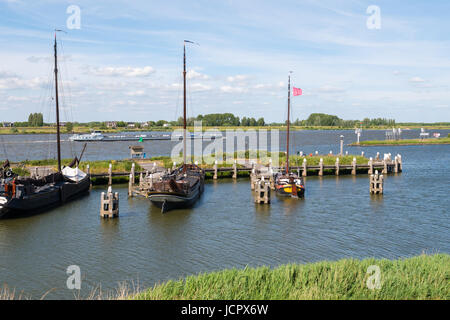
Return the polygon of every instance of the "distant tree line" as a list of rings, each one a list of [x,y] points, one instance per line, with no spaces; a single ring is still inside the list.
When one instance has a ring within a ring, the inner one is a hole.
[[[313,126],[326,127],[330,126],[344,128],[383,126],[393,126],[396,124],[394,119],[380,118],[357,120],[344,120],[335,115],[331,115],[322,113],[311,113],[307,119],[291,121],[291,125],[304,127]],[[199,115],[196,117],[191,117],[187,119],[187,126],[193,126],[195,121],[202,121],[202,126],[215,127],[223,127],[232,126],[236,127],[263,126],[269,125],[276,126],[284,126],[287,122],[279,123],[266,123],[263,117],[256,119],[252,117],[242,117],[242,119],[230,113],[214,113],[212,114]],[[148,121],[143,123],[139,122],[133,122],[134,128],[153,127],[162,127],[168,125],[174,127],[178,126],[183,126],[183,118],[179,117],[177,121],[156,120],[158,121]],[[42,113],[33,113],[29,115],[27,122],[15,122],[14,127],[37,127],[45,125],[43,121],[43,117]],[[66,131],[72,131],[75,126],[87,127],[94,128],[107,129],[107,122],[95,121],[86,123],[70,122],[66,123]],[[114,124],[119,128],[127,128],[131,122],[118,121]]]
[[[334,115],[330,115],[322,113],[312,113],[306,120],[302,120],[296,119],[292,124],[296,126],[331,126],[345,128],[363,127],[382,126],[395,126],[395,119],[379,118],[370,119],[365,117],[362,121],[360,120],[344,120]]]

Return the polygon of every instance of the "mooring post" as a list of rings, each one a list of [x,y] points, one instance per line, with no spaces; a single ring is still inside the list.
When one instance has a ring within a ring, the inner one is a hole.
[[[87,164],[86,169],[86,173],[90,178],[90,166],[91,165]]]
[[[369,175],[373,174],[373,159],[371,156],[368,163],[369,167],[368,173]]]
[[[398,173],[399,172],[398,169],[398,164],[399,166],[398,160],[398,156],[395,156],[394,159],[394,173]]]
[[[403,171],[403,167],[402,156],[401,154],[398,154],[398,171],[401,172]]]
[[[303,157],[303,151],[300,151],[300,157]]]
[[[356,162],[357,164],[355,156],[352,161],[352,169],[351,173],[352,175],[356,175]]]
[[[329,155],[332,156],[333,155],[332,150],[330,150]]]
[[[375,174],[370,175],[370,180],[369,178],[370,186],[370,193],[373,194],[383,194],[383,189],[384,179],[383,175],[379,175],[378,173],[378,169],[377,171],[376,169]]]
[[[387,174],[387,162],[384,158],[383,163],[383,168],[382,172],[383,174]]]
[[[156,171],[156,162],[154,162],[153,165],[152,169],[152,173],[155,173]]]
[[[35,167],[35,177],[37,180],[39,176],[38,171],[38,167]]]
[[[133,177],[131,173],[130,172],[129,179],[128,192],[128,196],[131,197],[133,196]]]
[[[270,191],[269,184],[265,182],[264,176],[261,176],[261,179],[256,182],[255,185],[255,202],[258,203],[262,203],[269,204],[270,202]]]
[[[307,176],[307,162],[306,158],[304,158],[303,163],[303,167],[302,176],[305,177]]]
[[[112,184],[112,163],[109,164],[108,173],[108,178],[109,176],[108,185],[111,186]]]
[[[176,168],[176,162],[173,162],[172,170],[175,170]]]
[[[218,176],[217,175],[217,168],[218,170],[217,166],[217,162],[218,163],[216,159],[213,167],[214,169],[214,174],[213,179],[216,180],[217,180]]]
[[[117,192],[115,193],[112,192],[112,187],[110,186],[109,185],[106,195],[105,192],[101,192],[101,197],[100,216],[103,218],[111,218],[118,217],[119,215],[119,195]]]
[[[345,151],[345,155],[348,156],[348,151]]]
[[[135,163],[132,163],[131,171],[132,177],[132,182],[134,185],[135,179]]]
[[[233,179],[237,179],[237,161],[235,158],[233,165],[233,173],[232,177]]]
[[[321,176],[323,176],[323,158],[320,158],[319,165],[319,171],[318,175]]]
[[[315,151],[315,155],[318,155],[319,154],[318,151]]]
[[[362,157],[364,157],[364,151],[362,151],[361,154]]]
[[[150,174],[148,179],[149,181],[149,188],[152,189],[153,187],[153,174]]]
[[[344,136],[342,135],[340,135],[340,155],[343,156],[344,140]]]
[[[380,158],[380,154],[378,151],[376,155],[376,159],[378,162]]]
[[[144,173],[140,172],[139,181],[139,187],[142,191],[143,185],[143,174]]]
[[[335,167],[335,173],[338,177],[339,175],[339,168],[340,170],[339,163],[339,157],[336,158]]]

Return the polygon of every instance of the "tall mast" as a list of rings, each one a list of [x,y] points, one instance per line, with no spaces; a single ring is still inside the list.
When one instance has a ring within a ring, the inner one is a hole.
[[[289,145],[290,127],[290,74],[288,77],[288,107],[287,126],[287,142],[286,161],[286,173],[289,173]]]
[[[183,152],[184,168],[186,168],[186,126],[187,128],[186,121],[186,46],[184,41],[183,56],[183,84],[184,82],[183,91],[183,129],[184,127],[183,134]]]
[[[55,88],[56,110],[56,117],[57,139],[57,148],[58,168],[58,172],[61,172],[61,159],[60,138],[60,132],[59,111],[59,107],[58,86],[58,82],[57,55],[57,46],[56,37],[56,33],[55,31],[54,50],[54,66],[55,84]]]

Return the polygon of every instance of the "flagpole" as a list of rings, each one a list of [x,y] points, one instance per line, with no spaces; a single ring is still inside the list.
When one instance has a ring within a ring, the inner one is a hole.
[[[290,75],[292,72],[291,70],[290,73],[288,77],[288,108],[287,127],[287,142],[286,161],[286,174],[290,173],[289,172],[289,144],[290,126]]]
[[[183,56],[183,84],[184,82],[183,89],[183,129],[184,127],[183,134],[183,150],[184,172],[186,169],[186,131],[187,127],[186,120],[186,46],[184,41]]]
[[[58,78],[57,57],[57,45],[56,36],[56,32],[55,30],[54,49],[54,69],[55,85],[55,89],[56,111],[56,118],[57,140],[57,152],[58,168],[58,172],[61,172],[61,157],[60,136],[60,130],[59,111],[59,107],[58,86]]]

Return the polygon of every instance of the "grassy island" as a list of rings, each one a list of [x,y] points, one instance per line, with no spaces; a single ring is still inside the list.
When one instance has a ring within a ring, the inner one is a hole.
[[[400,145],[431,145],[446,144],[450,144],[450,136],[445,138],[441,138],[419,139],[411,139],[389,140],[375,140],[361,141],[359,146],[376,146],[393,145],[391,146]],[[351,146],[358,146],[358,143],[352,143]]]

